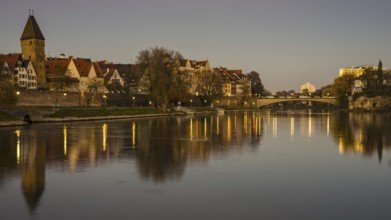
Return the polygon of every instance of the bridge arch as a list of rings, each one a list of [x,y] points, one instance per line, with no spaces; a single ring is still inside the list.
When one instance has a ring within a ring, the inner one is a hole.
[[[278,103],[289,102],[296,102],[305,101],[318,102],[330,104],[335,105],[337,104],[335,98],[260,98],[262,99],[257,99],[256,106],[258,108],[272,104]]]

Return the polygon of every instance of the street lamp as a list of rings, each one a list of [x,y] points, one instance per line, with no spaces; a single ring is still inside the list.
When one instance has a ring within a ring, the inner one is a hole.
[[[103,101],[102,106],[105,107],[107,106],[107,96],[105,94],[101,97],[103,97]]]
[[[132,100],[133,108],[135,105],[135,96],[133,96],[132,98],[133,102]]]
[[[17,90],[16,95],[20,95],[20,92],[18,91]]]
[[[193,105],[193,103],[192,105],[193,101],[194,100],[190,99],[191,104],[191,108]]]

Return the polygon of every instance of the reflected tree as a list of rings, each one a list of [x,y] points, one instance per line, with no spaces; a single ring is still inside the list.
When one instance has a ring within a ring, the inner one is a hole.
[[[380,163],[382,160],[384,148],[385,149],[391,148],[391,132],[390,134],[391,125],[387,122],[391,119],[389,115],[376,113],[339,113],[331,125],[332,135],[334,138],[335,142],[339,144],[340,152],[343,153],[358,153],[367,156],[372,156],[376,154]]]

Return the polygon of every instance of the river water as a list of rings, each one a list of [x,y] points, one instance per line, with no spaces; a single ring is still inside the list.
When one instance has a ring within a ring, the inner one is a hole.
[[[260,112],[232,112],[220,115],[204,115],[192,117],[178,117],[49,124],[34,124],[29,126],[0,128],[0,219],[226,219],[391,219],[391,152],[391,133],[390,114],[314,112],[308,110],[304,111]]]

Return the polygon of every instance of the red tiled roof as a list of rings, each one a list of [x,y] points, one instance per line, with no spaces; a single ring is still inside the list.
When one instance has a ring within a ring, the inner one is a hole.
[[[48,59],[46,62],[46,73],[48,78],[58,76],[65,76],[67,70],[70,62],[70,59],[58,59],[54,58],[56,59]]]
[[[229,73],[236,73],[234,74],[242,75],[242,70],[228,70]]]
[[[93,66],[97,76],[97,78],[104,78],[104,76],[102,70],[99,65],[98,62],[93,62]]]
[[[92,63],[90,59],[75,58],[73,60],[79,73],[81,77],[88,77],[88,75],[92,67]]]
[[[105,82],[108,82],[111,78],[113,75],[115,71],[115,69],[110,69],[109,72],[107,72],[104,76]]]
[[[17,53],[14,53],[10,54],[0,54],[0,59],[3,60],[7,61],[7,62],[9,66],[9,68],[13,70],[16,67],[17,63],[18,60],[22,61],[22,57],[21,54]]]
[[[213,68],[214,72],[221,75],[225,81],[235,82],[243,78],[245,76],[242,74],[242,70],[227,70],[229,69],[222,67],[218,67],[220,68]]]
[[[182,67],[186,67],[188,60],[186,59],[179,59],[180,65]]]
[[[108,68],[109,70],[113,69],[116,69],[116,65],[111,63],[107,64],[108,63],[99,63],[98,62],[99,66],[103,72],[107,72]]]
[[[191,67],[194,68],[205,67],[208,62],[208,60],[203,61],[199,61],[186,59],[179,59],[180,65],[180,66],[185,67],[186,67],[188,61],[189,62],[190,62]]]
[[[199,66],[205,67],[208,62],[208,60],[204,60],[206,61],[196,61],[196,65]]]

